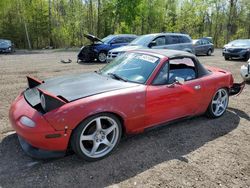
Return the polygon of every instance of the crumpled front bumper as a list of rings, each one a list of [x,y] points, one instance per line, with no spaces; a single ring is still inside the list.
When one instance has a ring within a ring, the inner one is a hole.
[[[18,139],[20,144],[22,148],[28,156],[29,156],[36,159],[46,159],[57,158],[65,156],[65,151],[52,151],[40,149],[33,146],[29,144],[26,140],[19,136],[18,135]]]
[[[77,56],[78,60],[80,60],[84,62],[89,62],[94,61],[96,60],[98,56],[98,52],[93,48],[95,47],[89,46],[83,46],[80,50],[80,51]]]
[[[23,150],[30,156],[38,159],[53,158],[63,156],[67,148],[71,132],[69,129],[66,134],[64,131],[58,131],[53,128],[43,116],[43,115],[29,105],[24,98],[23,94],[22,94],[16,98],[16,99],[12,104],[9,113],[9,118],[11,123],[19,138],[19,140]],[[24,116],[30,119],[35,123],[35,127],[29,127],[21,121],[21,117],[25,117]]]

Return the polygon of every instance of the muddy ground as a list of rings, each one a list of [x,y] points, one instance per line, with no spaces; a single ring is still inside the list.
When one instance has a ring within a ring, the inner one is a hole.
[[[122,140],[117,150],[109,157],[101,161],[90,163],[82,161],[75,155],[70,155],[60,159],[45,161],[34,160],[26,156],[19,146],[16,134],[13,133],[8,120],[8,110],[11,102],[26,86],[26,75],[30,75],[41,79],[55,76],[96,70],[104,65],[96,63],[78,64],[74,63],[66,64],[60,63],[61,58],[65,60],[69,58],[75,61],[77,52],[38,51],[31,53],[18,53],[11,55],[0,55],[0,187],[103,187],[107,186],[120,187],[233,187],[250,187],[250,89],[248,84],[240,96],[230,98],[229,108],[221,118],[212,120],[202,116],[181,122]],[[206,65],[218,66],[232,72],[237,82],[241,82],[240,67],[247,62],[239,61],[224,61],[219,48],[212,57],[202,56],[198,57],[201,62]]]

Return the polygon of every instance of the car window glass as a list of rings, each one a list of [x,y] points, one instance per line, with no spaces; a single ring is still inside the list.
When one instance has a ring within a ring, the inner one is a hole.
[[[161,68],[154,80],[153,83],[153,85],[163,85],[167,84],[168,80],[168,63],[165,63]]]
[[[203,40],[204,45],[205,44],[209,44],[209,41],[205,40]]]
[[[134,37],[125,37],[124,40],[125,43],[129,43],[135,39]]]
[[[156,38],[154,41],[156,42],[156,46],[161,46],[166,44],[166,41],[165,36],[163,36]]]
[[[182,43],[190,43],[191,41],[187,38],[189,37],[183,36],[178,36],[179,38],[179,42]]]
[[[186,36],[181,36],[183,43],[191,43],[191,39]]]
[[[113,40],[112,39],[112,43],[125,43],[125,41],[123,37],[120,37],[116,38]]]
[[[167,36],[167,39],[166,44],[175,44],[179,43],[179,39],[178,36]]]
[[[182,78],[186,81],[191,80],[196,78],[195,64],[191,58],[182,58],[180,59],[173,59],[169,61],[169,79],[168,83],[170,83],[170,84],[175,82],[175,78],[177,77],[181,77]]]
[[[145,83],[148,79],[154,70],[157,66],[160,60],[159,58],[154,56],[145,54],[138,53],[134,53],[130,52],[132,53],[126,53],[121,55],[116,58],[110,63],[101,69],[100,73],[104,75],[109,75],[110,73],[118,75],[128,81],[139,83]]]

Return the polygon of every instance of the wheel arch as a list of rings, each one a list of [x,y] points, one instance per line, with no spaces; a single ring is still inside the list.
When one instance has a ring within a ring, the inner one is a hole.
[[[72,132],[77,129],[77,127],[87,119],[100,114],[110,114],[115,116],[116,117],[117,117],[121,124],[122,128],[122,136],[125,136],[127,132],[126,126],[125,125],[124,118],[119,113],[107,111],[102,111],[104,112],[99,112],[92,114],[87,115],[87,116],[78,123],[72,130]]]
[[[108,54],[108,50],[106,49],[100,49],[98,52],[98,54],[102,52],[106,52],[104,53]]]

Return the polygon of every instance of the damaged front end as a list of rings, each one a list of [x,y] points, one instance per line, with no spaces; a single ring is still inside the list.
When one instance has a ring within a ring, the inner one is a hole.
[[[77,58],[78,59],[77,62],[81,61],[85,62],[89,62],[94,61],[98,58],[97,57],[98,54],[94,47],[94,44],[90,45],[88,45],[81,48],[80,52],[78,53]]]
[[[96,50],[96,46],[101,45],[99,44],[103,44],[103,41],[97,37],[93,35],[89,34],[85,34],[87,35],[84,35],[84,37],[91,41],[92,44],[84,46],[83,46],[77,56],[77,62],[81,61],[85,62],[89,62],[94,61],[97,59],[98,51]]]

